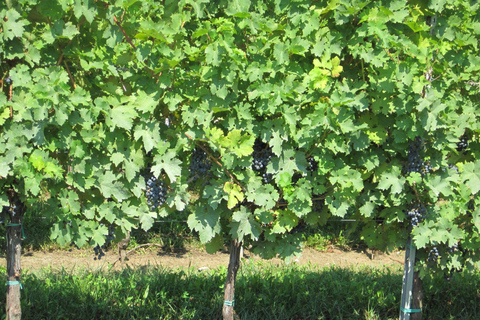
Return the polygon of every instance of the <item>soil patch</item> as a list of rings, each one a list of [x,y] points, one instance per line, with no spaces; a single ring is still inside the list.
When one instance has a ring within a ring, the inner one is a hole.
[[[210,255],[203,250],[192,248],[179,253],[166,252],[156,247],[151,247],[146,249],[142,248],[128,255],[128,260],[123,265],[118,259],[118,255],[115,250],[109,250],[101,260],[94,260],[93,250],[80,250],[44,252],[40,251],[28,252],[22,255],[21,263],[22,269],[30,272],[44,268],[55,270],[65,269],[72,270],[80,268],[95,269],[107,269],[113,264],[113,269],[119,269],[127,266],[133,268],[145,266],[159,266],[172,269],[193,267],[197,269],[206,268],[211,269],[228,266],[229,256],[228,252],[218,252]],[[371,266],[398,265],[403,264],[404,256],[404,251],[396,251],[389,254],[376,253],[374,254],[370,251],[346,251],[334,248],[321,252],[307,247],[301,256],[294,262],[303,265],[308,264],[319,267],[336,266],[342,267],[361,266]],[[243,259],[254,260],[263,260],[257,256],[245,250]],[[268,263],[285,264],[281,259],[270,259]],[[4,254],[0,260],[0,265],[6,268],[6,260]]]

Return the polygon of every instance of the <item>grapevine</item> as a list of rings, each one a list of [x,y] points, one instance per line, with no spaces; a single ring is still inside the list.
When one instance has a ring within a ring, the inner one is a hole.
[[[409,236],[423,255],[438,245],[438,234],[448,232],[449,243],[457,243],[466,252],[454,262],[472,269],[480,264],[477,248],[478,230],[466,212],[476,216],[480,200],[480,158],[476,147],[480,130],[478,86],[472,87],[480,73],[474,61],[478,54],[478,3],[465,1],[419,5],[394,1],[365,1],[348,7],[335,0],[327,5],[294,1],[282,3],[238,0],[233,5],[219,6],[203,1],[178,3],[168,7],[151,0],[127,2],[78,1],[46,9],[39,0],[1,5],[0,70],[2,89],[0,95],[0,186],[4,192],[13,186],[21,197],[14,209],[2,193],[0,205],[9,208],[11,217],[20,220],[25,203],[48,200],[48,214],[58,218],[50,237],[60,243],[93,244],[97,258],[102,256],[107,224],[150,230],[157,216],[177,211],[189,211],[188,225],[212,251],[228,240],[233,243],[250,242],[262,255],[290,258],[301,253],[301,245],[289,233],[314,210],[326,211],[325,218],[354,216],[362,221],[362,234],[376,249],[387,250],[404,245]],[[412,203],[405,213],[410,226],[397,222],[406,203]],[[152,176],[142,176],[142,170],[148,166]],[[444,172],[450,162],[455,175]],[[418,266],[423,273],[430,271],[423,265]],[[67,228],[60,222],[73,220]],[[466,210],[469,202],[474,202],[474,208]],[[415,196],[409,191],[415,184]]]

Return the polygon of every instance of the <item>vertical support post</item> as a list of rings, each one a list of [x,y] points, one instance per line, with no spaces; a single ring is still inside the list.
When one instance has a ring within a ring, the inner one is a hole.
[[[233,239],[231,243],[230,250],[230,257],[226,280],[224,290],[224,303],[222,311],[223,320],[233,320],[237,318],[234,310],[235,292],[235,285],[237,272],[239,268],[240,262],[240,253],[242,245],[242,242],[237,239]]]
[[[412,238],[409,236],[406,247],[405,255],[405,259],[403,281],[401,302],[400,311],[400,320],[411,320],[411,313],[416,313],[421,312],[421,309],[412,309],[413,285],[415,274],[414,270],[415,264],[415,259],[416,249],[414,245],[412,245]]]
[[[20,320],[22,312],[21,307],[21,262],[21,243],[23,236],[23,231],[22,222],[25,209],[24,205],[18,197],[17,193],[11,188],[8,192],[9,202],[10,200],[9,218],[10,222],[7,226],[7,281],[6,304],[6,320]]]

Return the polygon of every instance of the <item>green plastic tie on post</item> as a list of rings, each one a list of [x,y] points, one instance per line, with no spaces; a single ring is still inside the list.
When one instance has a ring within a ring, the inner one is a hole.
[[[12,227],[21,226],[22,238],[23,241],[26,237],[25,236],[23,225],[22,223],[10,223],[6,226],[8,227]]]
[[[406,248],[407,247],[411,249],[416,249],[416,247],[415,246],[410,244],[406,244]]]
[[[234,306],[235,301],[234,297],[232,301],[224,301],[224,305],[229,306]]]
[[[405,313],[418,313],[422,312],[422,309],[409,309],[401,308],[401,311]]]
[[[7,286],[20,285],[20,289],[24,290],[23,289],[23,286],[21,282],[19,281],[7,281]]]

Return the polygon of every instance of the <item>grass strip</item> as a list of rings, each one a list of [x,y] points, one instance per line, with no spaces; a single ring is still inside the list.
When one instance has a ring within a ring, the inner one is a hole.
[[[23,279],[22,303],[23,319],[221,319],[222,289],[227,268],[200,271],[192,269],[167,269],[160,266],[134,269],[127,268],[121,271],[62,270],[56,271],[45,269],[36,273],[25,272]],[[242,265],[237,280],[235,309],[242,319],[397,319],[401,292],[402,272],[399,266],[377,268],[347,268],[331,267],[319,269],[313,266],[300,266],[296,265],[278,266],[264,262],[247,262]],[[450,281],[426,279],[424,283],[424,319],[478,319],[480,314],[479,291],[480,273],[456,273]],[[5,301],[5,282],[0,284],[0,301]]]

